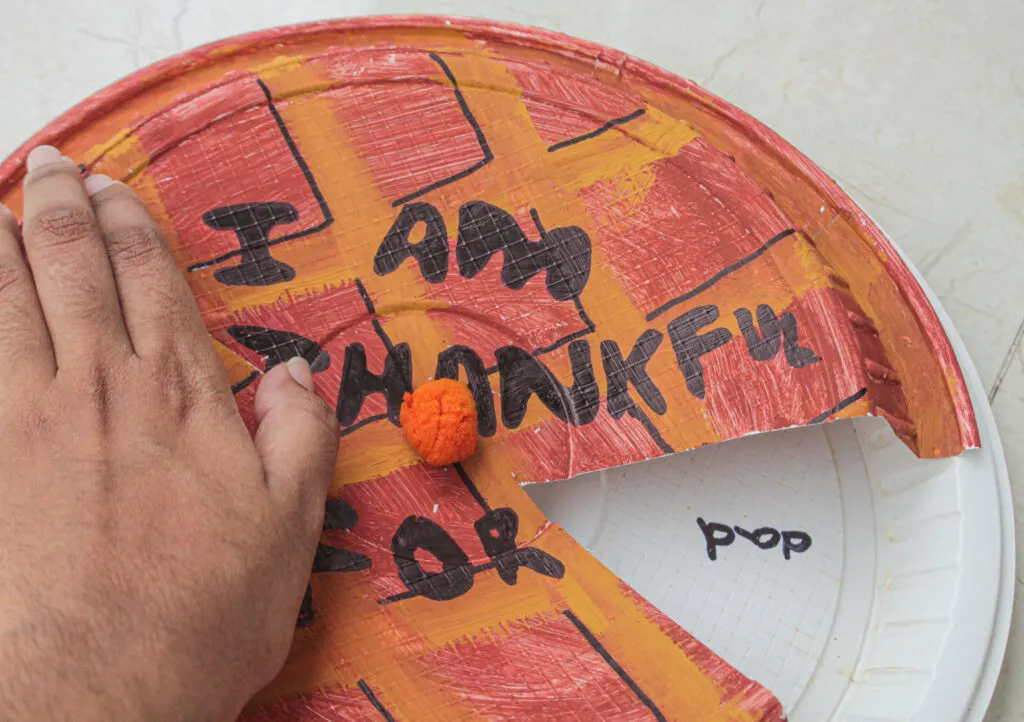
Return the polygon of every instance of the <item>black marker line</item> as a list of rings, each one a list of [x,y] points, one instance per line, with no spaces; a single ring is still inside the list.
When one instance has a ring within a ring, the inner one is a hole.
[[[232,395],[239,393],[250,385],[261,375],[259,371],[253,371],[243,380],[231,386]]]
[[[594,333],[597,328],[586,312],[579,297],[574,297],[573,300],[575,307],[580,318],[585,324],[585,328],[561,338],[546,346],[535,349],[531,355],[536,357],[553,351],[581,337]],[[535,219],[535,223],[539,223],[539,219]],[[532,209],[531,214],[536,213]]]
[[[430,57],[439,65],[452,84],[455,95],[465,118],[469,122],[473,129],[482,152],[488,161],[493,160],[493,155],[485,136],[468,105],[462,93],[457,80],[450,68],[438,53],[430,53]]]
[[[579,316],[584,322],[588,329],[592,331],[596,330],[596,326],[589,316],[586,312],[579,297],[574,297],[573,301]]]
[[[283,236],[276,239],[268,240],[267,247],[314,234],[323,230],[333,224],[334,220],[333,214],[313,175],[286,126],[273,101],[271,91],[261,78],[256,77],[256,81],[262,90],[267,100],[268,108],[286,143],[295,161],[305,178],[324,218],[323,222],[314,227]],[[191,272],[221,263],[233,257],[240,255],[245,251],[238,249],[209,260],[190,265],[187,269]]]
[[[382,598],[377,600],[378,605],[383,605],[395,603],[420,596],[417,592],[410,590]],[[477,574],[497,568],[497,561],[493,559],[491,561],[476,565],[472,564],[462,565],[456,569],[467,569],[471,575],[476,576]],[[444,600],[445,601],[452,601],[452,599]]]
[[[560,348],[577,339],[594,333],[597,328],[586,328],[579,330],[557,340],[551,344],[536,349],[531,352],[533,357],[544,355]],[[484,369],[484,374],[491,375],[499,371],[498,365],[494,365]]]
[[[393,207],[397,207],[439,188],[466,178],[487,165],[491,161],[488,159],[479,162],[468,168],[440,181],[431,184],[413,193],[398,199],[392,203]]]
[[[364,285],[360,279],[356,277],[355,284],[360,295],[367,310],[370,315],[376,315],[375,307]]]
[[[372,319],[372,325],[378,338],[382,341],[389,355],[394,353],[394,345],[378,318]],[[367,310],[370,315],[376,315],[375,307],[364,285],[360,279],[356,278],[355,284],[360,295]]]
[[[394,346],[390,338],[384,330],[378,318],[374,318],[372,321],[373,328],[380,339],[385,346],[389,355],[393,354],[394,350]]]
[[[857,401],[867,394],[867,388],[863,387],[855,393],[839,402],[832,408],[820,414],[809,421],[804,425],[811,425],[823,422],[833,415],[839,412]]]
[[[417,597],[419,594],[411,590],[399,593],[388,597],[382,598],[377,600],[378,604],[382,605],[394,603]]]
[[[393,343],[378,318],[373,318],[372,325],[376,334],[384,345],[389,355],[393,354],[395,348]],[[370,315],[376,315],[375,307],[364,285],[360,279],[356,278],[355,284],[360,295],[367,310]]]
[[[377,600],[378,605],[383,605],[395,603],[420,596],[418,592],[410,590],[385,597]],[[491,570],[497,568],[497,562],[492,559],[491,561],[477,565],[471,564],[466,564],[455,568],[458,569],[467,569],[471,575],[475,576],[479,573]],[[447,599],[446,601],[452,601],[452,599]]]
[[[367,417],[349,426],[340,429],[340,436],[346,436],[372,423],[390,418],[387,412]],[[378,319],[373,317],[372,324],[375,332],[385,347],[390,357],[394,352],[394,345]],[[356,277],[355,284],[368,313],[375,316],[376,312],[374,304],[361,280]],[[326,339],[321,347],[327,343]],[[333,339],[334,335],[329,336]]]
[[[550,153],[561,149],[593,138],[601,135],[616,126],[621,125],[640,117],[646,113],[645,109],[639,109],[627,115],[613,119],[596,129],[585,134],[556,143],[548,147],[547,151]]]
[[[385,347],[388,355],[397,365],[401,362],[394,354],[395,346],[376,315],[375,306],[360,278],[355,278],[355,284],[368,313],[374,317],[371,322],[376,334]],[[371,423],[391,418],[385,413],[368,417],[340,430],[340,436],[346,436]]]
[[[378,604],[382,605],[395,603],[420,596],[419,593],[412,590],[407,591],[386,597],[377,600]],[[475,576],[479,573],[491,570],[497,568],[497,562],[492,559],[491,561],[477,565],[471,564],[466,564],[455,568],[458,569],[467,569],[471,575]],[[452,599],[444,600],[445,601],[452,601]]]
[[[365,681],[361,679],[358,682],[359,688],[386,722],[395,722],[394,718],[378,699],[374,693]]]
[[[706,281],[690,291],[667,302],[646,315],[646,320],[651,321],[675,306],[686,301],[707,290],[728,275],[754,261],[779,242],[795,233],[794,229],[790,228],[774,236],[753,252],[739,261],[723,269]]]
[[[356,431],[365,426],[378,421],[390,419],[387,413],[383,413],[367,417],[346,427],[342,428],[339,432],[341,436],[346,436]]]
[[[588,329],[592,331],[596,329],[595,325],[586,312],[579,296],[573,296],[573,302],[578,314]],[[529,212],[532,220],[542,240],[546,237],[547,233],[546,229],[540,219],[539,214],[536,208],[531,208]],[[534,351],[534,356],[541,352]]]
[[[439,65],[446,76],[452,84],[453,91],[463,116],[473,130],[480,148],[483,154],[483,159],[467,169],[454,174],[445,179],[435,182],[396,200],[392,203],[392,207],[397,207],[439,188],[462,179],[476,172],[491,162],[494,157],[484,134],[480,126],[467,103],[456,78],[446,62],[436,53],[429,53],[430,57]]]
[[[540,237],[543,238],[546,234],[546,230],[541,221],[539,217],[539,214],[535,208],[531,208],[530,211],[531,218],[537,230]]]
[[[595,329],[591,328],[586,328],[577,331],[567,336],[561,338],[549,345],[535,349],[530,355],[537,356],[545,354],[555,350],[569,343],[578,338],[594,333]]]
[[[264,81],[257,77],[256,81],[265,95],[268,104],[268,108],[280,130],[284,139],[307,181],[317,201],[325,215],[331,214],[326,202],[311,172],[274,103],[271,91]]]
[[[637,406],[634,402],[627,413],[642,424],[658,447],[666,454],[671,454],[675,453],[673,447],[664,440],[659,431],[644,411]]]
[[[666,719],[655,704],[611,655],[603,645],[571,610],[567,609],[562,612],[584,637],[591,646],[629,687],[643,704],[649,708],[658,722],[666,722]]]
[[[570,334],[557,340],[551,344],[536,349],[530,354],[535,357],[553,351],[577,339],[595,332],[596,326],[586,312],[579,297],[574,297],[573,301],[579,316],[584,323],[586,327]]]
[[[564,346],[579,338],[592,334],[596,332],[596,328],[591,323],[587,328],[581,329],[561,338],[546,346],[540,347],[530,352],[533,357],[544,355]],[[500,368],[496,365],[484,369],[484,374],[491,375],[498,372]],[[581,312],[588,323],[590,320],[582,310]]]
[[[473,481],[463,467],[461,463],[454,463],[453,466],[467,489],[485,513],[491,512],[492,510],[488,503],[482,495]]]

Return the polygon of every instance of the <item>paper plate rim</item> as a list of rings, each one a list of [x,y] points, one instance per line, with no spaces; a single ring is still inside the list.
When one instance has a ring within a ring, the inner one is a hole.
[[[980,448],[969,453],[979,453],[992,462],[994,475],[994,491],[997,498],[1000,527],[1000,557],[998,565],[992,565],[997,571],[998,588],[989,630],[987,649],[973,686],[973,696],[968,700],[963,719],[966,722],[981,722],[990,706],[998,681],[1009,640],[1010,627],[1014,603],[1016,571],[1016,531],[1013,512],[1013,494],[999,430],[982,382],[969,352],[940,300],[916,267],[894,242],[892,246],[921,288],[940,322],[955,352],[971,398],[971,403],[983,442]],[[992,590],[978,587],[965,588],[960,589],[970,598],[976,600]]]

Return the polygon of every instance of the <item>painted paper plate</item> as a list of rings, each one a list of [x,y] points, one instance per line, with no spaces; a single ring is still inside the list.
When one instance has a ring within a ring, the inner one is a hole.
[[[297,354],[311,361],[317,392],[334,406],[343,437],[321,541],[286,669],[245,711],[246,719],[462,719],[769,720],[908,716],[931,705],[928,689],[977,688],[1000,606],[962,606],[970,596],[998,598],[998,573],[964,555],[1000,550],[974,534],[981,525],[997,530],[998,446],[987,415],[979,426],[956,352],[924,290],[892,245],[832,181],[765,127],[694,85],[612,50],[544,31],[439,18],[377,18],[285,28],[216,43],[141,71],[75,108],[31,140],[57,145],[90,172],[130,182],[158,218],[193,288],[248,423],[256,386],[266,369]],[[439,377],[461,379],[474,393],[482,441],[474,458],[454,467],[428,468],[403,439],[396,413],[406,391]],[[541,502],[577,536],[548,519],[522,487],[590,473],[603,475],[572,482],[572,510],[557,511],[557,487]],[[18,210],[25,146],[0,167],[0,199]],[[827,428],[823,422],[866,416],[877,418]],[[583,511],[598,509],[588,537]],[[794,427],[781,435],[728,440]]]

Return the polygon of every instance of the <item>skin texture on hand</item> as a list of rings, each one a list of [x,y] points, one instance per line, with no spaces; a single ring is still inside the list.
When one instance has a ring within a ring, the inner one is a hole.
[[[128,186],[97,175],[83,182],[74,163],[45,145],[29,155],[22,229],[9,210],[0,207],[0,626],[0,720],[181,720],[230,719],[283,665],[317,544],[337,446],[335,417],[312,392],[311,370],[301,358],[277,366],[264,377],[256,397],[257,435],[251,438],[235,407],[229,385],[189,289],[156,223]]]

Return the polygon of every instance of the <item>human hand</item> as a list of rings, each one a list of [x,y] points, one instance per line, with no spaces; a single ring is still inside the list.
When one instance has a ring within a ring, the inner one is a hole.
[[[252,440],[236,409],[228,382],[189,289],[153,218],[128,186],[98,175],[82,181],[76,165],[45,145],[30,153],[24,191],[23,232],[10,211],[0,207],[0,518],[0,719],[228,719],[280,669],[286,656],[317,543],[337,447],[336,419],[312,392],[311,369],[299,358],[273,368],[261,381],[255,404],[258,432]]]

